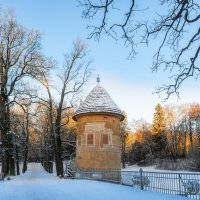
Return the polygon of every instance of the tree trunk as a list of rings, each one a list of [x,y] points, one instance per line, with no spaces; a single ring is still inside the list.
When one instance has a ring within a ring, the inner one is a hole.
[[[189,124],[189,136],[190,140],[191,150],[193,153],[193,138],[192,127],[192,123],[190,119]]]
[[[56,159],[55,151],[56,149],[55,137],[53,118],[53,111],[52,104],[51,95],[50,97],[50,101],[51,99],[50,106],[50,111],[49,115],[50,121],[49,119],[50,123],[50,142],[51,148],[50,148],[51,150],[49,154],[50,154],[49,157],[50,160],[49,165],[49,173],[53,173],[53,167],[54,155],[55,157],[55,161]]]
[[[14,152],[14,135],[11,133],[9,133],[10,129],[10,110],[8,105],[7,107],[6,118],[7,126],[7,130],[9,134],[6,135],[8,135],[8,139],[9,153],[9,172],[10,176],[14,176],[16,175],[15,172],[15,159],[14,155],[15,157]],[[8,104],[8,99],[7,102]]]
[[[19,147],[17,144],[16,149],[16,167],[17,175],[20,175],[20,171],[19,162]]]
[[[29,143],[29,112],[27,107],[26,120],[26,132],[25,130],[26,135],[26,139],[25,150],[24,157],[23,166],[22,173],[25,173],[27,170],[27,163],[28,157]]]
[[[187,132],[185,129],[184,134],[184,142],[183,140],[184,144],[183,142],[183,148],[182,157],[185,158],[186,156],[186,148],[187,136]]]
[[[22,169],[22,173],[25,173],[27,170],[27,158],[28,156],[27,147],[26,147],[24,155],[23,165]]]
[[[59,176],[63,177],[63,166],[62,155],[61,150],[62,152],[61,145],[61,141],[60,134],[59,136],[57,132],[56,134],[56,145],[55,156],[56,166],[57,176]]]
[[[4,176],[8,175],[6,174],[15,175],[15,169],[14,154],[13,143],[12,136],[13,135],[9,134],[10,127],[10,123],[9,108],[6,104],[8,101],[5,96],[5,94],[3,88],[5,87],[1,88],[0,108],[0,121],[2,144],[2,171],[4,174]]]
[[[49,153],[49,161],[50,159],[49,166],[49,173],[53,173],[53,164],[55,152],[54,148],[55,150],[55,139],[53,133],[53,128],[50,134],[50,142],[51,148],[49,149],[51,149]]]
[[[8,144],[6,132],[5,130],[1,130],[2,144],[2,172],[4,175],[5,177],[9,172],[9,157]]]
[[[49,138],[49,144],[51,147],[49,153],[49,163],[48,161],[49,169],[49,173],[53,173],[53,166],[54,156],[55,158],[55,162],[57,167],[57,160],[56,149],[55,132],[54,124],[53,111],[53,104],[50,90],[49,89],[48,82],[45,76],[46,84],[47,82],[46,87],[49,98],[49,120],[50,126],[49,135],[50,133]],[[58,173],[57,174],[58,176]]]
[[[125,169],[125,149],[127,148],[125,146],[126,142],[124,134],[122,137],[122,168]]]
[[[61,138],[60,134],[61,118],[61,112],[62,108],[60,106],[57,110],[57,115],[55,129],[56,127],[55,134],[55,142],[56,146],[55,153],[56,166],[57,176],[59,176],[63,177],[63,164],[62,155]]]
[[[1,88],[0,105],[0,128],[1,132],[2,148],[2,172],[4,175],[5,177],[9,172],[9,160],[8,143],[7,137],[6,114],[6,104],[4,96],[4,90],[2,86]]]
[[[15,167],[14,152],[13,139],[13,135],[10,135],[8,136],[9,140],[8,138],[9,142],[9,165],[10,169],[9,167],[9,172],[10,176],[14,176],[16,175],[15,172]]]

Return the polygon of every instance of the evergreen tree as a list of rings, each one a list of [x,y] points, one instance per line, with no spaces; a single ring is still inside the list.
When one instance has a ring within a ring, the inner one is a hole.
[[[153,117],[152,133],[154,136],[157,135],[159,135],[163,133],[165,129],[164,111],[163,110],[162,106],[159,104],[157,104],[155,108],[154,119]]]
[[[153,119],[152,130],[151,130],[154,143],[154,147],[153,152],[155,157],[158,158],[163,158],[166,154],[165,149],[166,151],[166,138],[167,140],[165,133],[165,123],[164,112],[162,106],[159,104],[157,104],[155,108],[154,118]]]

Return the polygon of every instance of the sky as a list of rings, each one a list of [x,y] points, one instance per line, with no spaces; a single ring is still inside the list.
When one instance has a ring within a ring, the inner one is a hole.
[[[79,38],[83,40],[88,44],[91,56],[93,60],[92,66],[95,68],[94,77],[95,77],[99,74],[101,80],[101,84],[108,92],[112,98],[120,108],[126,112],[128,117],[128,121],[130,122],[134,119],[144,118],[148,122],[152,122],[154,110],[157,103],[161,103],[163,106],[170,103],[199,103],[200,99],[200,93],[198,89],[200,82],[197,80],[186,80],[180,90],[180,100],[175,96],[171,97],[167,102],[163,102],[164,95],[159,96],[153,93],[156,87],[168,82],[169,82],[168,75],[161,71],[154,73],[151,72],[152,60],[153,55],[155,52],[155,42],[147,47],[143,45],[137,48],[138,55],[133,60],[127,59],[129,51],[124,45],[122,41],[117,42],[106,36],[102,36],[99,42],[87,38],[90,32],[86,27],[89,22],[81,18],[81,14],[82,8],[78,6],[77,0],[71,0],[69,1],[63,0],[0,0],[0,6],[4,9],[10,8],[14,9],[18,21],[23,25],[31,29],[39,30],[43,35],[42,43],[45,54],[52,57],[58,61],[59,65],[62,65],[64,54],[71,51],[72,42]],[[96,80],[94,78],[86,89],[84,94],[87,95],[96,84]]]

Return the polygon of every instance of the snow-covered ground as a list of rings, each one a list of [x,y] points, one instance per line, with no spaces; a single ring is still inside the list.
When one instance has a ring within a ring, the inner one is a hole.
[[[127,165],[125,169],[122,169],[122,171],[139,171],[141,168],[143,171],[154,172],[165,172],[174,173],[172,172],[177,173],[193,173],[200,174],[200,172],[183,171],[177,171],[173,170],[175,171],[170,170],[166,170],[158,169],[157,170],[156,165],[150,166],[146,166],[142,167],[137,165],[137,164],[129,166],[128,167]]]
[[[43,170],[40,164],[33,163],[28,165],[29,169],[27,173],[16,177],[12,177],[11,181],[4,181],[0,182],[0,200],[103,200],[127,200],[131,199],[138,200],[145,200],[149,199],[158,200],[185,200],[188,198],[176,196],[165,195],[158,193],[138,190],[131,187],[108,183],[84,180],[74,180],[60,179],[53,175],[49,174]]]
[[[124,171],[139,171],[141,167],[144,171],[166,171],[164,170],[160,170],[156,169],[156,166],[152,165],[154,166],[147,166],[143,167],[136,165],[132,165],[130,166],[126,166],[126,168],[121,170]]]

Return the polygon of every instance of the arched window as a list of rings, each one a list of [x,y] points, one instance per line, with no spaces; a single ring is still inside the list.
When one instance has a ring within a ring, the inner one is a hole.
[[[109,140],[108,133],[103,133],[103,143],[104,145],[108,145],[109,144]]]
[[[102,132],[101,144],[104,145],[101,147],[105,146],[109,146],[107,145],[112,146],[112,132],[109,130],[104,131],[106,132]]]
[[[87,136],[87,145],[93,145],[94,143],[94,134],[90,133],[88,133]]]

